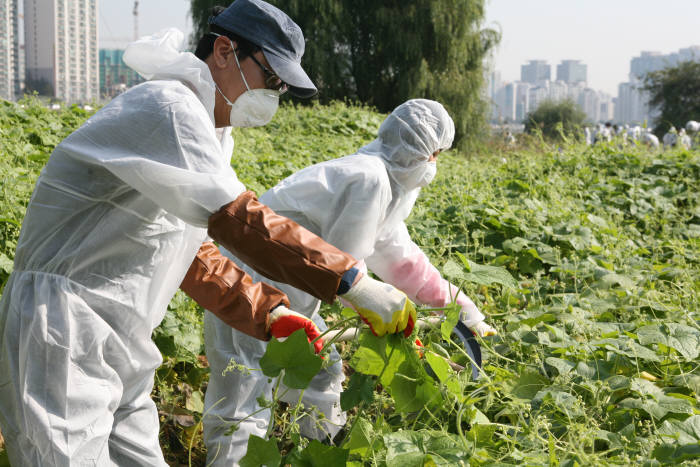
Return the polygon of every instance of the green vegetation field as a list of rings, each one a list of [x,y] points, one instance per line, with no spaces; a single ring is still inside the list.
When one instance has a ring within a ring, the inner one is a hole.
[[[698,298],[700,287],[700,152],[678,150],[652,153],[645,148],[614,143],[589,148],[573,143],[559,147],[532,141],[529,146],[510,149],[494,146],[469,154],[450,152],[440,155],[438,177],[422,194],[408,223],[411,234],[445,274],[463,287],[499,330],[499,336],[482,341],[485,361],[482,379],[472,381],[468,372],[454,373],[440,356],[468,366],[467,356],[439,329],[419,332],[428,350],[421,360],[408,340],[362,336],[358,342],[340,346],[350,376],[343,403],[349,410],[348,434],[337,448],[300,439],[295,422],[296,410],[278,405],[272,441],[254,440],[245,465],[284,461],[297,465],[374,465],[379,466],[464,465],[632,465],[700,464],[700,320]],[[297,170],[312,163],[348,154],[372,138],[384,117],[364,108],[336,104],[329,106],[283,107],[270,125],[262,129],[238,130],[232,162],[242,180],[258,193]],[[164,356],[154,393],[161,415],[161,441],[167,460],[174,465],[204,465],[205,455],[201,440],[202,399],[208,376],[201,335],[201,309],[179,293],[154,337]],[[34,101],[0,103],[0,285],[9,275],[22,218],[36,178],[54,146],[89,116],[75,107],[51,112]],[[330,323],[348,323],[348,315],[337,306],[323,308]],[[303,378],[291,368],[284,374]]]

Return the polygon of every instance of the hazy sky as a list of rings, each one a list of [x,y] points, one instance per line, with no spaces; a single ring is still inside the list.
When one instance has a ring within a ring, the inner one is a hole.
[[[502,31],[502,41],[495,54],[495,68],[502,72],[502,79],[510,81],[520,79],[520,65],[531,59],[545,59],[554,66],[564,59],[579,59],[588,65],[588,78],[589,86],[617,96],[617,84],[628,80],[630,58],[648,50],[668,53],[693,45],[700,45],[700,0],[487,0],[487,24],[498,23]],[[553,66],[552,71],[554,77],[556,70]]]
[[[520,76],[520,65],[531,59],[545,59],[553,66],[552,75],[556,72],[555,65],[564,59],[579,59],[588,65],[588,85],[616,96],[618,83],[628,80],[630,59],[645,50],[669,53],[691,45],[700,45],[700,0],[486,0],[487,25],[499,27],[504,35],[494,57],[495,67],[506,81],[518,80]],[[189,0],[139,0],[139,34],[148,34],[169,26],[176,26],[189,34],[191,30],[189,15]],[[133,36],[132,0],[99,0],[100,47],[123,47]]]

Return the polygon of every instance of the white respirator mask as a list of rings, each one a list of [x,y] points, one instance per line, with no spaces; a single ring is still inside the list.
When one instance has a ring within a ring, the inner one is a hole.
[[[263,126],[270,122],[278,109],[280,92],[272,89],[250,89],[240,66],[232,41],[231,46],[233,50],[235,60],[242,78],[247,90],[242,94],[232,103],[215,83],[216,88],[230,107],[230,126],[235,127],[254,127]]]
[[[418,187],[425,187],[431,183],[435,177],[437,172],[437,164],[435,160],[431,162],[427,162],[424,173],[423,173],[421,178],[418,182]]]

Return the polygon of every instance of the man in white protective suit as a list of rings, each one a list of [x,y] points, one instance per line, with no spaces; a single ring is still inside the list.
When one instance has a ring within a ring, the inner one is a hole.
[[[276,211],[297,222],[338,248],[365,262],[367,267],[385,281],[406,292],[415,302],[434,307],[443,307],[455,301],[462,307],[461,318],[472,331],[482,336],[495,334],[471,299],[443,278],[419,247],[410,239],[405,222],[422,188],[431,182],[436,172],[436,158],[439,152],[450,148],[454,135],[454,124],[444,107],[436,101],[414,98],[397,107],[381,125],[376,139],[352,155],[310,166],[290,176],[263,194],[261,200]],[[207,312],[205,316],[205,345],[211,373],[205,399],[204,435],[208,453],[207,464],[219,466],[234,465],[245,455],[250,434],[264,437],[270,416],[269,409],[263,410],[256,400],[260,395],[270,401],[274,383],[259,372],[229,371],[223,373],[231,359],[249,368],[260,368],[259,361],[266,349],[266,344],[227,326],[216,316]],[[328,359],[333,364],[317,375],[303,394],[304,406],[315,406],[326,418],[319,422],[313,415],[302,418],[302,434],[319,439],[334,436],[347,420],[338,403],[344,378],[340,357],[333,349]],[[320,303],[316,298],[291,286],[272,281],[244,267],[255,279],[268,282],[286,293],[293,309],[313,319],[321,330],[327,329],[318,312]],[[283,400],[292,403],[298,401],[299,391],[289,391]],[[230,252],[222,249],[223,254],[239,262]],[[238,428],[232,434],[226,433],[232,425]]]
[[[149,80],[116,97],[56,147],[37,182],[24,219],[11,274],[0,301],[0,427],[12,466],[166,466],[158,441],[158,415],[150,394],[161,355],[151,338],[178,286],[216,313],[224,322],[260,339],[283,336],[303,327],[311,340],[319,333],[309,319],[288,309],[289,301],[282,292],[252,279],[205,242],[208,235],[269,278],[289,283],[329,303],[342,293],[379,334],[411,330],[416,317],[412,303],[394,287],[372,279],[355,267],[357,260],[264,206],[238,180],[230,165],[232,143],[229,126],[264,126],[274,115],[280,93],[286,91],[306,98],[317,91],[300,64],[305,42],[300,28],[279,9],[259,0],[238,0],[212,20],[211,51],[205,61],[182,51],[184,35],[171,29],[130,44],[123,59]]]

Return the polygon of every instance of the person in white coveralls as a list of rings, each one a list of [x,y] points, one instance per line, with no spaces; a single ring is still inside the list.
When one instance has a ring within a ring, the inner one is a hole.
[[[472,331],[482,336],[495,334],[471,299],[443,278],[419,247],[410,239],[405,222],[422,188],[429,184],[436,174],[438,153],[451,147],[454,135],[454,123],[441,103],[424,99],[412,99],[397,107],[381,125],[376,139],[352,155],[310,166],[288,177],[263,194],[259,199],[277,212],[297,222],[338,248],[365,262],[367,267],[383,280],[406,292],[413,301],[432,307],[443,307],[455,300],[462,308],[461,318]],[[260,368],[259,361],[265,351],[266,343],[232,329],[211,313],[205,313],[205,343],[211,374],[205,397],[204,437],[208,452],[208,465],[224,466],[235,464],[245,455],[250,434],[264,437],[271,411],[261,408],[257,401],[260,396],[270,401],[274,383],[258,371],[224,371],[231,360],[250,368]],[[317,375],[302,396],[306,407],[315,406],[326,420],[318,421],[314,413],[301,419],[302,433],[313,438],[333,437],[345,422],[345,414],[340,410],[339,399],[344,378],[340,357],[333,349],[329,358],[333,364]],[[319,300],[291,286],[272,281],[240,264],[256,279],[268,282],[286,293],[293,309],[311,318],[322,330],[327,328],[318,314]],[[294,403],[298,400],[300,391],[289,391],[283,400]],[[223,249],[224,254],[240,263],[234,255]],[[238,428],[230,435],[231,426]]]
[[[283,293],[263,283],[253,283],[249,276],[205,243],[208,235],[272,279],[291,284],[329,303],[342,293],[378,334],[411,330],[416,312],[405,294],[360,272],[357,260],[264,206],[238,180],[230,165],[232,143],[229,126],[262,126],[274,116],[280,94],[286,90],[303,98],[317,91],[300,65],[305,43],[300,28],[280,10],[260,0],[237,0],[212,21],[224,32],[212,39],[212,51],[205,61],[182,51],[184,34],[172,29],[140,40],[128,47],[123,60],[149,80],[116,97],[56,147],[37,182],[24,219],[14,260],[14,270],[5,286],[0,303],[0,427],[12,466],[166,466],[158,441],[159,418],[150,394],[161,355],[150,337],[179,286],[233,327],[261,339],[286,335],[300,327],[312,340],[319,332],[309,319],[288,309],[289,301]]]

